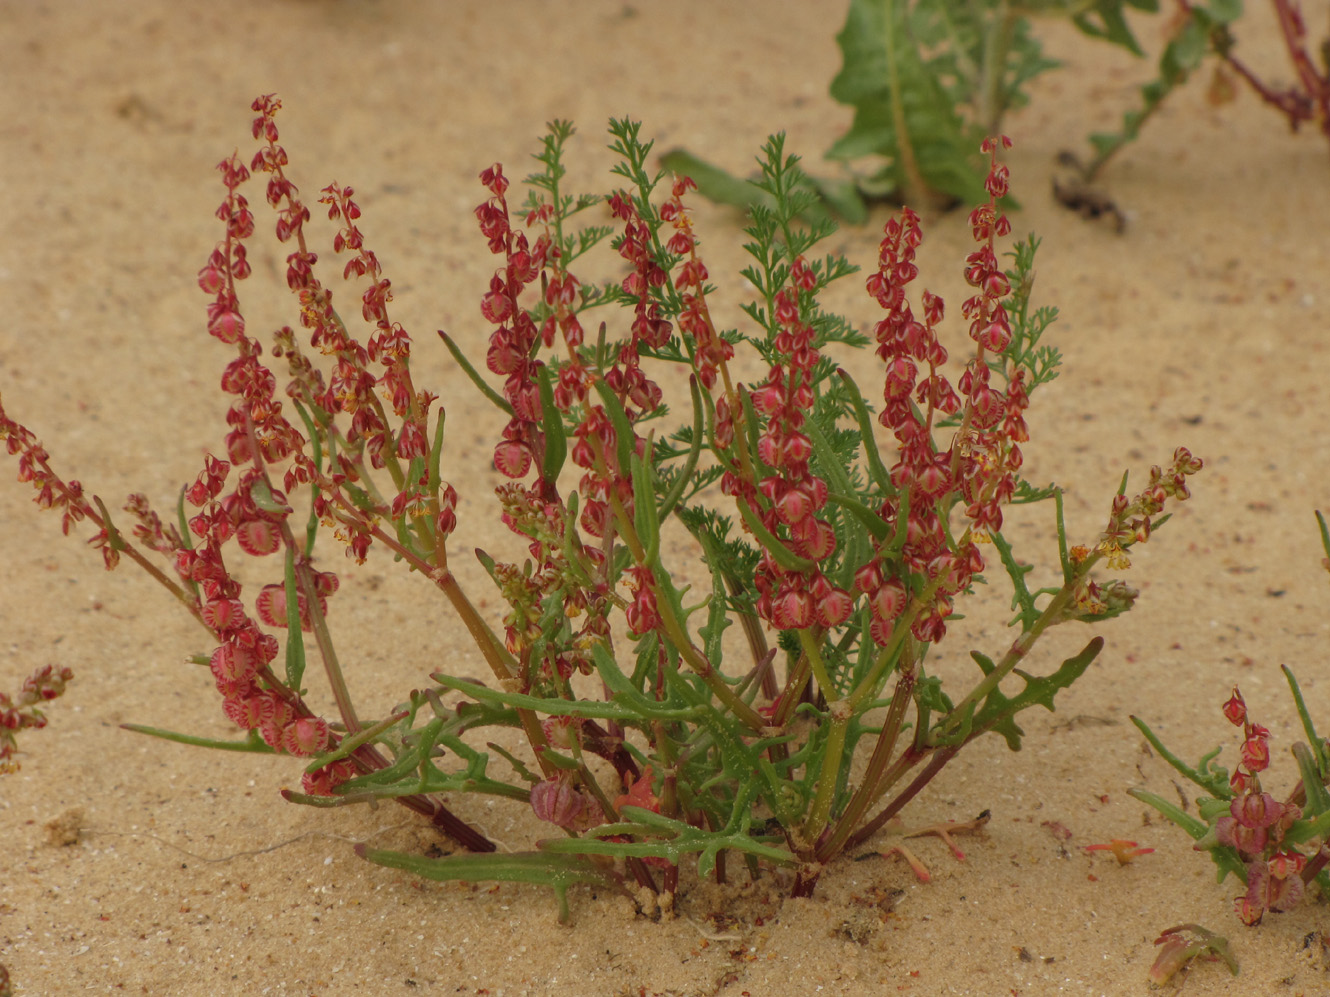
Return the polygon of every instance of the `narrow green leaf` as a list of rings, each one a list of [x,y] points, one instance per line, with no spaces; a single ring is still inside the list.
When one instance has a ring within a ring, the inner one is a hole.
[[[639,539],[645,551],[645,565],[654,567],[659,563],[660,527],[652,469],[649,462],[652,447],[649,440],[642,457],[633,452],[628,460],[634,495],[634,523]]]
[[[478,882],[491,881],[522,882],[548,886],[554,889],[558,901],[560,922],[565,923],[569,921],[568,888],[580,884],[626,893],[618,877],[581,857],[550,852],[490,853],[471,853],[432,858],[408,855],[394,851],[371,849],[360,843],[355,848],[357,855],[375,864],[402,870],[426,879],[438,881]]]
[[[537,368],[537,377],[542,410],[542,429],[544,437],[544,450],[541,469],[542,478],[546,481],[555,482],[566,458],[567,446],[562,414],[555,405],[551,376],[548,367],[543,364]]]
[[[242,741],[210,739],[138,724],[122,724],[120,728],[186,745],[229,751],[260,753],[276,753],[262,739],[257,731],[251,730],[247,738]]]
[[[1306,744],[1297,743],[1291,748],[1298,765],[1306,798],[1306,810],[1309,814],[1322,815],[1330,812],[1330,794],[1325,783],[1328,774],[1318,766],[1318,760]]]
[[[698,192],[711,201],[737,208],[746,212],[757,202],[773,208],[775,200],[749,180],[737,177],[680,147],[665,153],[661,158],[662,166],[676,175],[689,177],[697,184]]]
[[[410,711],[403,711],[391,715],[379,722],[352,735],[344,736],[332,751],[319,755],[306,767],[305,772],[310,774],[336,761],[347,758],[360,747],[374,740],[396,724],[410,715]]]
[[[438,334],[451,354],[454,360],[472,382],[486,398],[511,417],[515,414],[511,404],[489,386],[446,332],[439,330]]]
[[[285,586],[287,636],[285,654],[285,671],[288,688],[298,695],[302,693],[301,683],[306,662],[298,597],[299,592],[296,580],[293,550],[287,548],[285,562]],[[309,598],[317,598],[317,593],[310,593]]]
[[[630,467],[630,459],[635,450],[636,435],[619,398],[602,378],[597,378],[594,385],[601,398],[615,432],[618,467],[622,471],[627,471]]]
[[[891,534],[891,529],[881,516],[858,501],[853,496],[834,491],[830,491],[827,498],[836,503],[848,512],[865,527],[875,540],[880,543],[886,540]]]
[[[677,472],[669,488],[661,500],[658,516],[658,520],[664,520],[671,514],[678,503],[695,470],[704,438],[704,406],[700,388],[696,375],[691,375],[690,386],[694,415],[691,445],[683,466]]]
[[[1211,766],[1212,760],[1220,753],[1218,748],[1201,759],[1197,768],[1190,767],[1167,749],[1145,722],[1135,716],[1130,716],[1131,721],[1142,733],[1153,748],[1179,773],[1217,798],[1225,800],[1232,800],[1232,792],[1229,785],[1229,775],[1225,766]]]
[[[1330,748],[1317,733],[1299,686],[1292,671],[1286,664],[1282,668],[1295,701],[1295,705],[1308,740],[1310,749],[1322,774],[1330,774]],[[1326,542],[1330,546],[1330,539]]]
[[[1181,828],[1194,840],[1200,841],[1209,831],[1209,824],[1188,814],[1172,803],[1156,794],[1137,788],[1131,788],[1127,791],[1132,797],[1146,803]]]
[[[434,432],[434,437],[427,460],[427,489],[432,494],[437,494],[442,486],[440,467],[442,450],[445,434],[446,411],[441,405],[436,414]]]
[[[896,491],[876,446],[871,416],[863,396],[856,383],[845,370],[840,369],[836,372],[848,387],[848,394],[859,425],[862,441],[862,446],[870,475],[884,495],[894,495]]]
[[[760,545],[767,550],[780,566],[792,571],[807,572],[817,567],[815,562],[794,553],[778,538],[768,530],[746,502],[741,501],[736,505],[745,523],[753,533]]]

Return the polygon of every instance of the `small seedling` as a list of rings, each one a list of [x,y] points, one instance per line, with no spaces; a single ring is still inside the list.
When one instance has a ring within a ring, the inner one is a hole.
[[[1120,865],[1127,865],[1140,856],[1154,852],[1154,848],[1137,847],[1137,842],[1129,840],[1115,838],[1107,843],[1093,844],[1082,846],[1086,852],[1101,851],[1110,851]]]
[[[1190,923],[1172,927],[1161,933],[1154,944],[1161,947],[1159,953],[1148,974],[1151,983],[1160,987],[1170,981],[1175,975],[1186,972],[1195,960],[1223,961],[1233,976],[1239,975],[1239,964],[1231,952],[1227,939],[1214,933],[1199,925]]]

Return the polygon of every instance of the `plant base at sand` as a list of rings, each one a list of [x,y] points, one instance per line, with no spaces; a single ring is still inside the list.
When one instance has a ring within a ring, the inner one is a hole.
[[[1165,929],[1153,944],[1161,947],[1159,953],[1148,974],[1150,982],[1158,986],[1168,983],[1175,975],[1186,972],[1196,960],[1223,962],[1234,976],[1239,975],[1239,966],[1230,949],[1227,939],[1197,924],[1184,924]]]

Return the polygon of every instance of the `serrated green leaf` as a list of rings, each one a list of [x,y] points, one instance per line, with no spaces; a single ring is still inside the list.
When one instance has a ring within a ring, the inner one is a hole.
[[[979,145],[978,136],[968,133],[952,102],[921,57],[917,43],[911,38],[907,4],[898,0],[852,0],[845,25],[836,38],[843,54],[843,67],[830,86],[832,98],[855,109],[851,129],[827,151],[830,158],[849,159],[878,154],[888,161],[882,175],[910,202],[935,201],[940,193],[972,204],[987,200],[982,171],[974,158]]]
[[[1024,681],[1025,687],[1015,697],[1006,697],[998,687],[992,690],[975,713],[973,723],[974,732],[994,731],[1003,735],[1012,751],[1020,750],[1023,731],[1015,722],[1015,716],[1028,707],[1040,705],[1051,711],[1055,710],[1054,699],[1057,692],[1068,687],[1083,674],[1102,649],[1104,642],[1102,637],[1094,637],[1080,653],[1064,661],[1055,672],[1047,676],[1037,677],[1017,669],[1012,672]],[[987,676],[995,667],[993,662],[978,652],[972,652],[972,657]]]

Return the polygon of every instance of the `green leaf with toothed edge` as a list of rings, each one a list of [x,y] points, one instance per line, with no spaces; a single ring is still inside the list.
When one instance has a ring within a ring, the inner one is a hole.
[[[752,823],[749,800],[742,800],[744,806],[734,808],[740,819],[718,832],[699,828],[640,807],[626,806],[621,809],[622,822],[593,828],[583,837],[546,840],[540,844],[542,852],[557,854],[605,855],[625,857],[660,857],[676,865],[686,855],[698,853],[698,875],[705,879],[714,869],[718,853],[731,850],[754,855],[776,864],[791,865],[798,860],[785,848],[759,840],[750,833]],[[602,840],[607,836],[631,835],[639,840],[621,842]]]
[[[827,151],[828,158],[849,159],[877,154],[888,162],[881,175],[905,200],[915,201],[943,194],[969,204],[985,203],[984,174],[972,153],[978,146],[975,128],[964,123],[912,33],[910,4],[888,0],[852,0],[844,27],[836,37],[844,62],[830,89],[832,98],[855,109],[852,127]]]
[[[1024,709],[1039,704],[1054,712],[1054,698],[1057,692],[1068,687],[1083,674],[1102,649],[1104,642],[1103,637],[1094,637],[1080,653],[1068,659],[1051,675],[1039,677],[1031,675],[1019,669],[1013,669],[1012,673],[1024,681],[1025,687],[1015,697],[1008,697],[998,688],[994,688],[973,715],[973,735],[990,731],[1000,733],[1007,741],[1009,748],[1014,751],[1020,750],[1024,731],[1015,722],[1015,716]],[[996,668],[992,661],[977,651],[970,654],[987,677]]]

